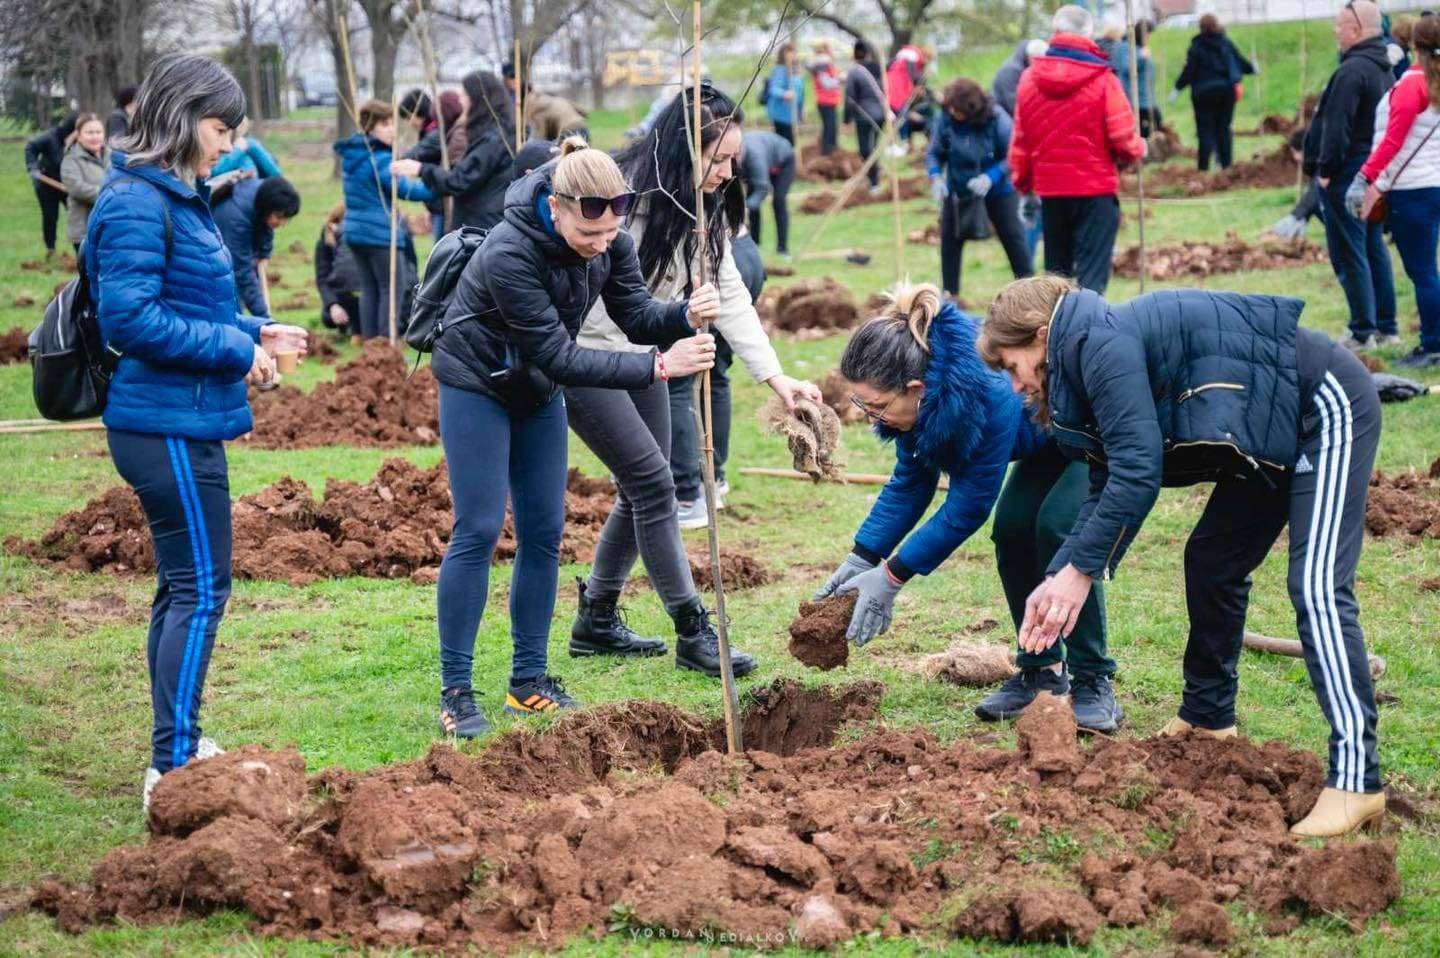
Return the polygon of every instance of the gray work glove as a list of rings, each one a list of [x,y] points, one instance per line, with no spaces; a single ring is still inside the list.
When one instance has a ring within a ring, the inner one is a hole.
[[[930,183],[932,198],[937,206],[943,206],[945,200],[949,194],[948,186],[942,176],[937,175],[930,178]]]
[[[987,175],[982,173],[968,180],[966,185],[969,192],[978,198],[982,198],[987,195],[993,184],[992,179]]]
[[[860,647],[890,628],[894,602],[904,584],[894,579],[884,563],[880,565],[849,580],[836,591],[837,596],[854,592],[858,593],[857,603],[847,632],[847,639]]]
[[[1368,182],[1361,176],[1357,174],[1350,183],[1344,195],[1344,204],[1347,211],[1355,218],[1360,218],[1363,201]]]
[[[839,587],[853,578],[874,568],[875,564],[864,559],[852,552],[845,559],[822,588],[815,593],[813,599],[817,601],[834,595]]]
[[[1294,241],[1300,239],[1306,231],[1306,221],[1292,214],[1288,214],[1270,228],[1270,232],[1279,238],[1289,241]]]

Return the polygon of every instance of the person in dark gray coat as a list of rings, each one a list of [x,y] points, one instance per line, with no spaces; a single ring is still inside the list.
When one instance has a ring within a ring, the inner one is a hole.
[[[1016,107],[1016,96],[1021,76],[1034,57],[1043,55],[1049,46],[1044,40],[1030,39],[1019,42],[1011,55],[999,69],[992,82],[991,95],[996,103],[1009,115],[1013,117]]]
[[[780,135],[760,130],[745,130],[739,174],[745,187],[749,230],[756,244],[763,242],[762,213],[765,198],[770,197],[776,225],[776,253],[782,257],[788,257],[789,214],[788,207],[788,194],[796,176],[796,158],[794,146]]]
[[[854,123],[857,137],[857,148],[862,160],[868,160],[874,150],[889,115],[881,77],[881,67],[867,42],[860,40],[855,43],[853,53],[855,63],[847,74],[845,82],[845,100],[843,120],[847,124]],[[879,189],[879,164],[873,164],[868,172],[872,192]]]

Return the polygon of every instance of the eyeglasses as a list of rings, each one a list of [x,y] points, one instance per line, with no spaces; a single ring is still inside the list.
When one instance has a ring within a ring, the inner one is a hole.
[[[624,217],[631,209],[637,197],[635,192],[626,192],[612,197],[578,196],[557,192],[553,193],[558,198],[578,203],[583,218],[593,220],[601,218],[607,210],[611,210],[618,216]]]
[[[852,405],[860,411],[870,423],[877,423],[884,419],[890,408],[904,393],[903,390],[891,397],[884,407],[877,412],[864,402],[856,395],[852,393],[849,398]]]

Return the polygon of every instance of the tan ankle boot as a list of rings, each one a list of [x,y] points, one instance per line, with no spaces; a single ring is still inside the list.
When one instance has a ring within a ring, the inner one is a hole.
[[[1382,821],[1387,801],[1383,792],[1370,794],[1344,791],[1326,786],[1307,816],[1290,828],[1290,834],[1299,837],[1335,837],[1361,829],[1377,830]]]
[[[1237,727],[1233,725],[1226,728],[1212,730],[1198,727],[1177,716],[1173,718],[1162,727],[1158,734],[1165,737],[1176,737],[1192,731],[1204,736],[1216,739],[1225,739],[1236,738],[1238,734]]]

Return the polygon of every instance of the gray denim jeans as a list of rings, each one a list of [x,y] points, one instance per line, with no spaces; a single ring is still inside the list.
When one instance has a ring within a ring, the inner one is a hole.
[[[571,428],[610,470],[618,488],[617,500],[600,536],[587,590],[594,597],[618,596],[638,558],[642,559],[652,584],[671,616],[693,605],[698,598],[676,518],[676,493],[669,460],[671,440],[669,392],[664,381],[635,391],[570,386],[565,392]]]

